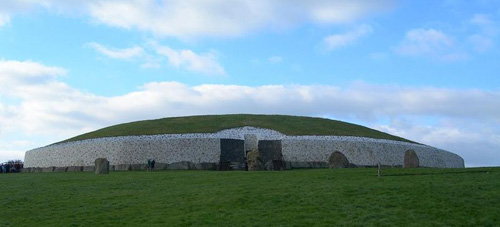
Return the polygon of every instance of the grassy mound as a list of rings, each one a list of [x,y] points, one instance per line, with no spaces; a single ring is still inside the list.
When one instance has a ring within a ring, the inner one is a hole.
[[[412,142],[406,139],[395,136],[362,126],[345,122],[321,118],[306,117],[279,115],[261,115],[236,114],[232,115],[214,115],[200,116],[178,117],[132,122],[108,127],[71,138],[62,142],[76,141],[95,138],[106,137],[141,135],[173,134],[188,133],[211,133],[226,129],[247,126],[251,126],[272,129],[287,135],[323,135],[346,136],[354,136]]]
[[[456,169],[404,169],[396,168],[382,169],[382,177],[378,178],[375,167],[354,169],[326,169],[248,172],[244,171],[169,171],[147,172],[143,171],[113,172],[107,175],[96,175],[92,172],[21,174],[0,174],[2,189],[0,196],[0,226],[161,226],[448,226],[500,226],[500,168]]]

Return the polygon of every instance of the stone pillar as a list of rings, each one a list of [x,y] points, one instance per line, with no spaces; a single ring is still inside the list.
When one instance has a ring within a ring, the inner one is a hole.
[[[263,169],[263,164],[260,158],[259,152],[256,150],[252,150],[247,152],[247,165],[248,171],[252,171],[261,170]]]
[[[244,137],[244,150],[245,152],[252,151],[257,151],[258,149],[258,142],[257,135],[255,134],[245,134]]]
[[[109,172],[110,167],[109,162],[106,158],[99,158],[95,160],[95,174],[108,174]]]
[[[404,164],[403,167],[406,168],[415,168],[419,167],[419,159],[415,151],[410,149],[405,152],[404,160]]]

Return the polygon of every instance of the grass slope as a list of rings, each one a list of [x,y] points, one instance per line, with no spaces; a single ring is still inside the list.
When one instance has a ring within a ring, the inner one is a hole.
[[[142,135],[168,134],[191,133],[211,133],[226,129],[247,126],[251,126],[272,129],[288,135],[325,135],[348,136],[355,136],[412,142],[408,140],[372,129],[362,126],[339,121],[320,118],[292,116],[278,115],[258,115],[236,114],[234,115],[217,115],[197,116],[166,118],[154,120],[139,121],[112,126],[71,138],[61,142],[75,141],[94,138],[119,136]]]
[[[0,174],[2,189],[0,195],[0,226],[122,226],[126,225],[143,226],[335,226],[343,225],[360,226],[500,226],[500,168],[457,169],[384,169],[382,178],[376,178],[376,169],[325,169],[255,172],[233,171],[226,172],[210,171],[117,172],[106,175],[97,175],[85,172],[63,173]]]

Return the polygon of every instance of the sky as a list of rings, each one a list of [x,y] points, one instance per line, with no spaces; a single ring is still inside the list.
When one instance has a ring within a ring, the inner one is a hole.
[[[119,123],[176,116],[243,113],[300,115],[329,118],[359,124],[453,152],[463,157],[467,167],[500,166],[500,0],[336,0],[271,0],[263,1],[241,0],[88,0],[1,0],[0,5],[0,161],[23,159],[25,151],[50,144],[87,132]]]

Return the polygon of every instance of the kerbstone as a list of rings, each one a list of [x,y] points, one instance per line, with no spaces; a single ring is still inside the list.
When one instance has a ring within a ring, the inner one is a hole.
[[[330,156],[328,160],[329,160],[329,167],[332,168],[349,168],[350,164],[349,160],[348,160],[344,154],[338,151],[334,151]]]
[[[110,169],[109,161],[105,158],[99,158],[95,160],[95,174],[108,174]]]
[[[404,162],[404,168],[418,168],[419,166],[419,159],[415,151],[410,149],[405,151]]]
[[[71,166],[67,168],[67,172],[79,172],[83,171],[83,166]]]
[[[56,172],[67,172],[68,167],[55,167],[53,171]]]

